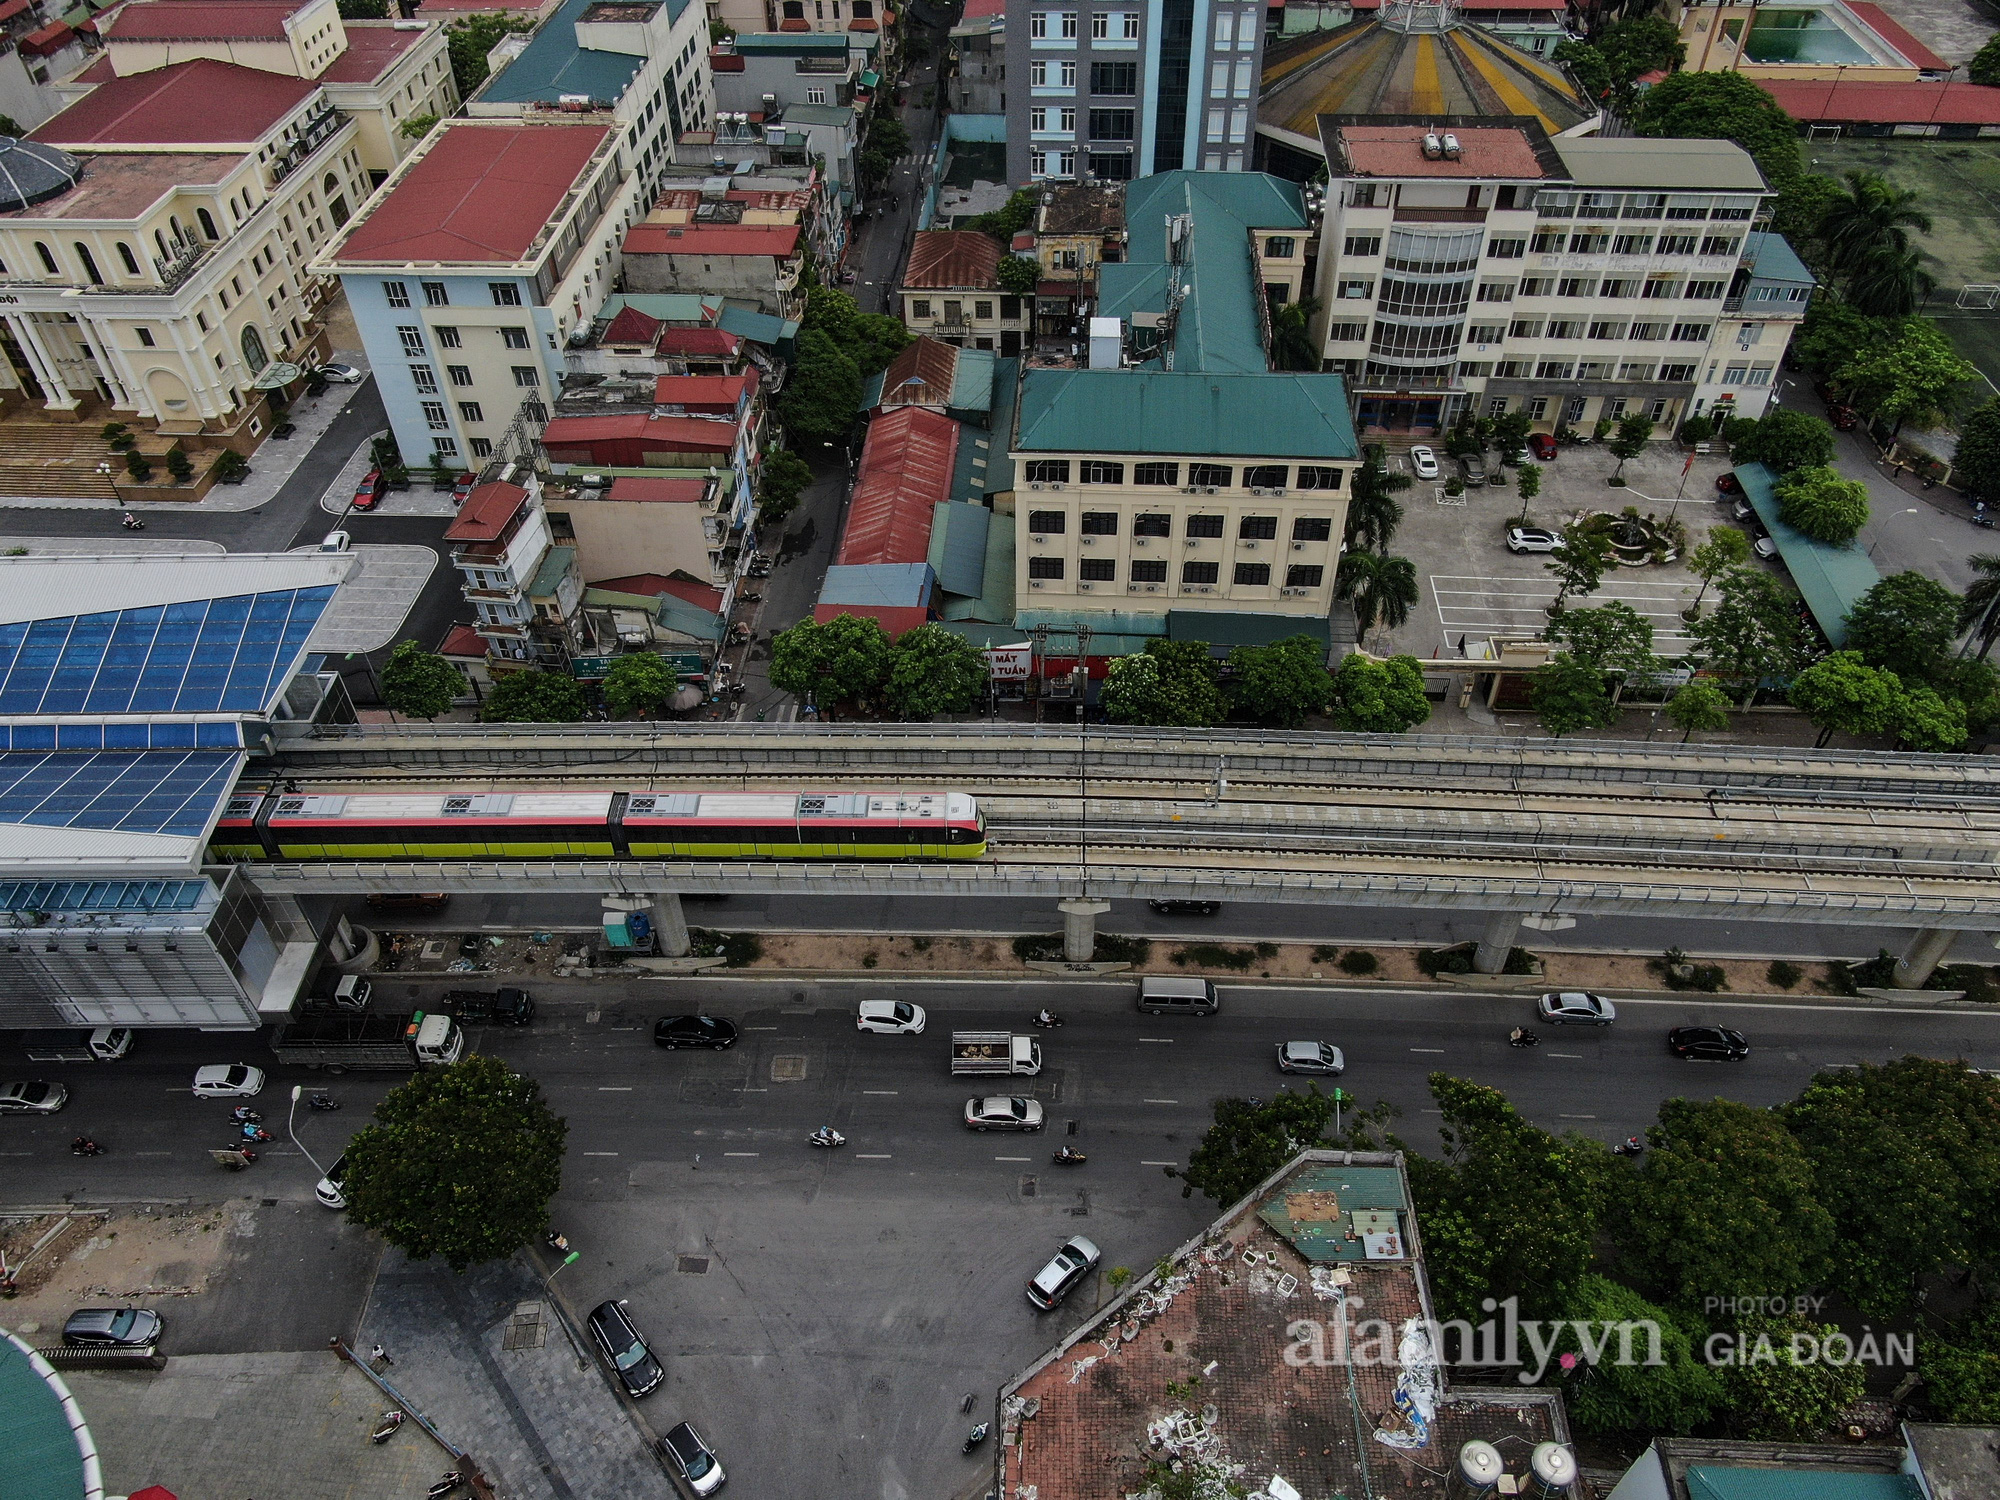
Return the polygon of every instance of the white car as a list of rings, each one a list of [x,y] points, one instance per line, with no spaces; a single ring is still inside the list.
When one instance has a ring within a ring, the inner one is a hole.
[[[348,1206],[344,1191],[348,1167],[345,1152],[328,1168],[327,1175],[320,1179],[315,1188],[315,1197],[322,1206],[335,1211],[343,1210]]]
[[[1579,1024],[1610,1025],[1616,1018],[1615,1005],[1592,992],[1547,992],[1537,1000],[1539,1019],[1552,1024]]]
[[[923,1008],[907,1002],[893,1001],[863,1001],[858,1007],[856,1022],[858,1031],[905,1035],[917,1035],[924,1031],[927,1015]]]
[[[319,549],[322,553],[343,553],[352,550],[351,534],[344,530],[335,530],[325,535]]]
[[[671,1461],[675,1469],[697,1495],[706,1497],[722,1486],[727,1477],[713,1450],[690,1423],[682,1422],[668,1432],[659,1442],[659,1448]]]
[[[1553,552],[1561,544],[1562,538],[1556,533],[1545,528],[1533,527],[1518,527],[1509,529],[1506,539],[1507,548],[1516,554]]]
[[[968,1129],[979,1132],[993,1130],[1040,1131],[1044,1124],[1044,1108],[1038,1100],[1019,1096],[989,1096],[967,1100],[964,1110],[964,1124]]]
[[[242,1064],[205,1066],[197,1070],[193,1085],[193,1092],[197,1098],[238,1098],[253,1097],[260,1093],[265,1083],[265,1074],[261,1069]]]
[[[1435,453],[1428,446],[1416,445],[1409,450],[1409,458],[1413,473],[1420,479],[1435,479],[1440,476],[1441,470]]]
[[[1062,1244],[1054,1256],[1026,1285],[1027,1298],[1036,1308],[1045,1311],[1055,1308],[1067,1295],[1101,1261],[1101,1252],[1093,1242],[1082,1236],[1072,1236]]]
[[[1277,1049],[1277,1064],[1281,1072],[1318,1074],[1336,1076],[1344,1072],[1344,1056],[1340,1048],[1320,1041],[1294,1041],[1280,1044]]]
[[[336,383],[357,384],[366,378],[363,372],[355,367],[343,363],[333,362],[318,366],[318,372],[326,379]]]
[[[1759,535],[1752,541],[1752,551],[1757,557],[1767,560],[1774,558],[1778,555],[1778,547],[1774,540],[1768,535]]]

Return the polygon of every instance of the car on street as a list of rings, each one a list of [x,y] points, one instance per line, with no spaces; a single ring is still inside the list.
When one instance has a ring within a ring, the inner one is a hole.
[[[1715,478],[1715,487],[1719,494],[1726,496],[1743,494],[1742,483],[1732,471],[1724,471]]]
[[[1591,992],[1573,991],[1544,993],[1537,1001],[1537,1010],[1540,1020],[1553,1024],[1583,1024],[1610,1025],[1616,1018],[1616,1009],[1611,1002]]]
[[[25,1113],[52,1114],[63,1108],[69,1095],[64,1084],[45,1081],[23,1081],[0,1084],[0,1113]]]
[[[357,486],[352,503],[354,510],[366,511],[374,509],[386,492],[387,484],[383,474],[379,469],[371,469],[363,477]]]
[[[443,910],[450,903],[451,897],[446,893],[377,893],[367,896],[367,906],[374,911],[431,912]]]
[[[242,1064],[205,1066],[197,1070],[193,1084],[193,1093],[200,1098],[241,1098],[256,1097],[265,1085],[265,1075],[262,1069]]]
[[[656,1044],[664,1048],[699,1047],[722,1050],[735,1044],[739,1036],[738,1026],[729,1020],[702,1015],[660,1017],[654,1025],[653,1038]]]
[[[1469,455],[1460,457],[1457,461],[1462,477],[1468,485],[1484,485],[1487,481],[1487,472],[1482,455]]]
[[[1017,1096],[988,1096],[967,1100],[964,1110],[964,1124],[971,1130],[980,1132],[994,1130],[1040,1131],[1044,1124],[1044,1109],[1038,1100]]]
[[[319,1180],[314,1190],[317,1201],[323,1206],[331,1210],[344,1210],[347,1206],[347,1200],[344,1194],[348,1165],[347,1155],[343,1152],[327,1170],[326,1175]]]
[[[1557,455],[1557,444],[1553,434],[1535,433],[1528,436],[1528,445],[1537,460],[1544,463],[1554,461]]]
[[[319,550],[323,553],[341,553],[351,551],[351,534],[343,530],[336,530],[326,534],[321,543]]]
[[[1423,479],[1435,479],[1439,477],[1441,470],[1435,454],[1428,446],[1418,445],[1409,449],[1409,459],[1412,470],[1416,477]]]
[[[1220,903],[1215,901],[1191,899],[1153,899],[1148,902],[1150,909],[1157,913],[1171,915],[1188,915],[1211,916],[1219,912]]]
[[[331,382],[347,384],[359,384],[365,377],[364,373],[355,367],[342,363],[334,362],[318,366],[316,372]]]
[[[1690,1060],[1743,1060],[1750,1052],[1749,1043],[1742,1033],[1730,1028],[1715,1026],[1685,1026],[1672,1029],[1668,1035],[1668,1044],[1677,1057]]]
[[[1769,535],[1760,533],[1753,538],[1751,549],[1757,557],[1768,560],[1775,558],[1778,554],[1777,544]]]
[[[923,1033],[926,1021],[926,1013],[923,1008],[906,1001],[862,1001],[858,1006],[856,1020],[857,1030],[887,1034],[915,1035]]]
[[[602,1302],[590,1314],[587,1321],[593,1338],[628,1394],[635,1398],[649,1394],[664,1381],[665,1371],[628,1315],[626,1302],[621,1299]]]
[[[455,990],[446,992],[445,1001],[461,1024],[493,1024],[525,1026],[531,1023],[536,1013],[535,1003],[528,991],[512,987],[503,987],[494,992]]]
[[[1509,530],[1506,537],[1506,544],[1509,550],[1517,554],[1553,552],[1561,543],[1561,535],[1546,528],[1534,527],[1516,527]]]
[[[1338,1076],[1345,1071],[1344,1056],[1340,1048],[1320,1041],[1291,1041],[1277,1045],[1277,1065],[1281,1072]]]
[[[1065,1240],[1048,1263],[1027,1282],[1026,1293],[1028,1300],[1039,1309],[1045,1311],[1055,1308],[1101,1261],[1101,1251],[1092,1241],[1078,1234]]]
[[[659,1442],[659,1449],[668,1458],[679,1475],[697,1495],[706,1496],[723,1486],[726,1476],[713,1450],[690,1423],[682,1422],[670,1430]]]
[[[156,1311],[136,1308],[94,1308],[78,1310],[64,1324],[63,1341],[69,1347],[126,1348],[130,1349],[147,1348],[157,1344],[164,1328],[164,1321]]]

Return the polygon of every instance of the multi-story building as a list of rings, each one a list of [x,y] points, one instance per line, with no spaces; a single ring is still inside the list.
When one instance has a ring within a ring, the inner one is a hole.
[[[945,98],[951,114],[1003,115],[1007,112],[1005,0],[965,0],[960,19],[951,29],[949,67],[945,82]]]
[[[1763,411],[1776,368],[1811,294],[1812,277],[1778,236],[1757,232],[1772,194],[1752,158],[1727,140],[1551,138],[1532,117],[1328,116],[1320,122],[1331,174],[1317,252],[1325,367],[1348,375],[1363,431],[1431,434],[1469,408],[1482,417],[1523,410],[1544,430],[1641,412],[1665,429],[1723,402],[1752,417]]]
[[[844,34],[874,40],[893,39],[893,32],[884,28],[883,21],[893,7],[885,5],[885,0],[708,0],[707,20],[724,33]]]
[[[1015,237],[1014,253],[1034,257],[1039,277],[1034,304],[1034,348],[1061,353],[1084,337],[1086,319],[1095,306],[1099,265],[1124,258],[1124,189],[1122,184],[1066,183],[1043,190],[1032,228]]]
[[[557,542],[542,503],[540,479],[528,464],[511,466],[504,477],[475,486],[444,534],[453,545],[452,562],[463,575],[463,595],[476,611],[472,628],[487,644],[488,668],[494,672],[542,667],[561,669],[596,641],[582,607],[584,586],[574,546]]]
[[[764,313],[787,319],[799,317],[805,303],[801,280],[807,244],[801,224],[695,223],[681,224],[636,223],[623,240],[625,282],[629,290],[641,293],[716,293],[751,304]]]
[[[619,132],[609,121],[577,124],[459,119],[432,133],[313,267],[340,279],[406,463],[482,461],[501,452],[518,416],[538,423],[564,370],[562,348],[573,331],[589,328],[616,275],[618,248],[636,184]]]
[[[837,105],[866,104],[880,83],[874,68],[877,38],[871,33],[778,32],[737,34],[714,44],[709,54],[718,111],[773,114],[792,104]]]
[[[1267,293],[1258,248],[1272,238],[1303,239],[1309,223],[1298,187],[1262,174],[1168,173],[1128,187],[1129,260],[1100,267],[1100,315],[1091,320],[1088,369],[1030,368],[1023,379],[1012,443],[1017,524],[1017,624],[1069,629],[1095,618],[1098,631],[1206,639],[1272,639],[1304,629],[1325,635],[1357,447],[1344,382],[1338,375],[1271,371]],[[1220,616],[1253,617],[1224,626]]]
[[[1030,323],[1031,298],[1004,290],[998,275],[1003,250],[992,237],[975,231],[932,230],[915,233],[900,288],[903,320],[912,331],[958,346],[996,351],[1006,358],[1019,355]]]
[[[1060,0],[1036,0],[1006,27],[1008,177],[1015,183],[1056,178],[1130,179],[1171,170],[1242,171],[1252,167],[1266,8],[1205,0],[1102,0],[1086,5]]]

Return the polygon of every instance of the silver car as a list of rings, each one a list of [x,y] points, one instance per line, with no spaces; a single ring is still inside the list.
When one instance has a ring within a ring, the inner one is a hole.
[[[713,1450],[690,1423],[682,1422],[669,1431],[659,1442],[659,1448],[671,1461],[675,1469],[697,1495],[704,1496],[711,1494],[724,1484],[726,1476]]]
[[[1018,1096],[989,1096],[967,1100],[964,1110],[964,1123],[968,1129],[981,1132],[991,1130],[1040,1131],[1045,1123],[1043,1105],[1035,1099]]]
[[[206,1066],[197,1070],[193,1085],[193,1093],[199,1098],[239,1098],[254,1097],[261,1092],[265,1082],[265,1074],[261,1069],[243,1064]]]
[[[0,1113],[27,1113],[52,1114],[63,1108],[68,1098],[66,1086],[60,1083],[44,1081],[25,1081],[0,1084]]]
[[[1340,1048],[1320,1041],[1293,1041],[1281,1044],[1277,1047],[1277,1064],[1281,1072],[1338,1076],[1344,1072],[1344,1056]]]
[[[1068,1238],[1048,1263],[1027,1282],[1026,1295],[1031,1304],[1043,1311],[1054,1309],[1101,1261],[1101,1252],[1091,1240],[1079,1235]]]
[[[1615,1006],[1608,1000],[1589,991],[1544,993],[1536,1003],[1540,1020],[1553,1024],[1577,1024],[1610,1025],[1616,1018]]]

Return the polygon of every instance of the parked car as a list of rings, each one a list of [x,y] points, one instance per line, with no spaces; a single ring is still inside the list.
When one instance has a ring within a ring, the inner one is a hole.
[[[23,1113],[52,1114],[63,1108],[68,1098],[66,1086],[60,1083],[44,1081],[23,1081],[0,1084],[0,1113]]]
[[[322,540],[319,550],[323,553],[342,553],[350,551],[352,546],[350,533],[344,530],[335,530],[327,534]]]
[[[460,473],[456,478],[452,490],[452,500],[455,506],[461,506],[470,495],[477,482],[477,476],[472,473]]]
[[[80,1310],[72,1314],[64,1325],[63,1342],[70,1347],[124,1348],[133,1349],[150,1347],[157,1344],[164,1328],[163,1319],[154,1310],[134,1308],[96,1308]]]
[[[1528,445],[1537,460],[1544,463],[1553,461],[1557,455],[1557,444],[1553,434],[1535,433],[1528,436]]]
[[[1731,508],[1732,518],[1738,521],[1752,520],[1756,514],[1754,507],[1745,499],[1738,498]]]
[[[967,1128],[979,1132],[995,1130],[1040,1131],[1044,1124],[1044,1109],[1038,1100],[1017,1096],[988,1096],[967,1100],[964,1110],[964,1122]]]
[[[328,1169],[325,1176],[320,1179],[315,1188],[315,1197],[321,1205],[331,1210],[344,1210],[347,1206],[344,1190],[348,1166],[347,1155],[343,1152]]]
[[[241,1098],[256,1097],[265,1085],[265,1075],[262,1069],[242,1064],[206,1066],[198,1069],[193,1084],[193,1093],[199,1098]]]
[[[1530,452],[1525,446],[1506,451],[1501,456],[1501,463],[1506,466],[1517,468],[1530,461]]]
[[[1318,1041],[1294,1041],[1279,1044],[1277,1050],[1277,1062],[1280,1072],[1316,1074],[1338,1076],[1344,1072],[1344,1056],[1340,1048]]]
[[[1545,528],[1533,527],[1516,527],[1509,530],[1506,539],[1507,548],[1516,554],[1553,552],[1562,542],[1559,534]]]
[[[1092,1241],[1078,1234],[1065,1240],[1050,1261],[1027,1282],[1026,1293],[1031,1304],[1043,1311],[1054,1309],[1101,1262],[1101,1251]]]
[[[462,1025],[485,1024],[492,1019],[494,995],[487,991],[449,990],[444,994],[444,1004]]]
[[[342,363],[335,362],[318,366],[316,372],[325,379],[336,383],[357,384],[366,378],[363,372],[353,366]]]
[[[1846,431],[1854,429],[1860,422],[1859,413],[1852,408],[1838,403],[1829,403],[1826,407],[1826,420],[1838,430]]]
[[[290,421],[279,422],[272,430],[271,437],[277,440],[283,440],[291,438],[296,433],[296,425]]]
[[[628,1394],[634,1398],[642,1397],[657,1388],[664,1380],[664,1371],[626,1311],[626,1302],[622,1299],[600,1303],[587,1319],[592,1336]]]
[[[856,1030],[888,1034],[915,1035],[923,1033],[926,1021],[926,1013],[923,1008],[906,1001],[862,1001],[857,1008]]]
[[[1482,457],[1478,455],[1461,456],[1457,461],[1462,476],[1468,485],[1484,485],[1487,481],[1487,471]]]
[[[654,1025],[653,1038],[657,1045],[671,1050],[682,1047],[705,1047],[715,1050],[723,1050],[735,1044],[739,1036],[738,1026],[729,1020],[702,1015],[661,1017]]]
[[[1439,477],[1441,470],[1435,454],[1428,446],[1418,445],[1409,449],[1409,458],[1412,470],[1416,477],[1423,479],[1435,479]]]
[[[1750,1047],[1742,1033],[1730,1028],[1715,1026],[1686,1026],[1672,1029],[1667,1036],[1670,1049],[1680,1058],[1692,1060],[1741,1060],[1749,1055]]]
[[[451,896],[445,893],[378,893],[367,896],[367,906],[376,911],[432,912],[442,910],[450,904]]]
[[[668,1457],[675,1469],[697,1495],[706,1496],[723,1486],[726,1476],[713,1450],[689,1423],[682,1422],[669,1431],[659,1442],[659,1450]]]
[[[1615,1020],[1616,1012],[1613,1003],[1591,992],[1547,992],[1538,999],[1537,1009],[1540,1020],[1553,1024],[1567,1024],[1571,1023],[1609,1025]]]
[[[1776,543],[1769,535],[1760,533],[1753,538],[1752,545],[1752,551],[1757,557],[1768,560],[1777,557],[1779,550]]]
[[[357,487],[352,503],[354,509],[362,511],[373,510],[387,491],[387,484],[381,469],[371,469],[363,477]]]
[[[1724,471],[1715,478],[1715,487],[1719,494],[1726,496],[1739,495],[1743,493],[1742,484],[1733,471]]]
[[[1215,901],[1188,899],[1154,899],[1147,902],[1152,911],[1162,914],[1212,916],[1219,912],[1220,903]]]

